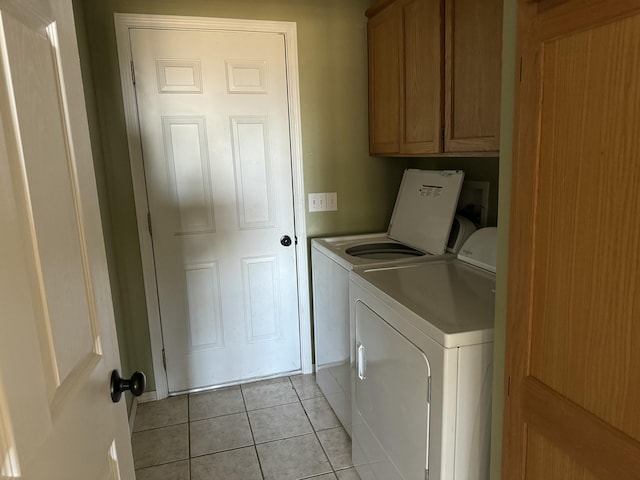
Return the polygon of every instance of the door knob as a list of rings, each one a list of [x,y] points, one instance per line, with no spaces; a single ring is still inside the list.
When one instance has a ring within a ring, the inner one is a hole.
[[[290,246],[292,244],[292,240],[290,236],[286,235],[285,235],[281,237],[280,241],[281,245],[285,246],[286,247]]]
[[[111,376],[110,388],[111,398],[114,403],[117,403],[120,399],[124,391],[129,390],[135,396],[139,396],[145,391],[146,385],[146,377],[144,373],[139,371],[134,372],[130,379],[122,379],[118,370],[113,370]]]

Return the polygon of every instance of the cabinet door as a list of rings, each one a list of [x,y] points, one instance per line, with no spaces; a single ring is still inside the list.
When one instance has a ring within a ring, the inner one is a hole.
[[[402,24],[403,72],[400,95],[402,120],[401,129],[402,135],[400,149],[402,154],[438,153],[442,151],[442,126],[443,94],[442,87],[443,29],[442,0],[404,0],[399,6]]]
[[[368,23],[369,102],[369,145],[371,154],[399,154],[400,124],[400,92],[401,70],[400,17],[395,4],[389,6],[371,18]]]
[[[501,64],[502,0],[447,0],[446,5],[445,98],[445,152],[494,151],[499,150],[499,129]]]

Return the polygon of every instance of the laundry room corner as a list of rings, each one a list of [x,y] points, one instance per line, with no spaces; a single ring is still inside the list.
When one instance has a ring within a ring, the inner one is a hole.
[[[369,156],[367,148],[367,71],[365,11],[371,0],[318,2],[309,0],[292,3],[287,1],[227,0],[180,2],[139,0],[134,2],[119,0],[100,2],[73,0],[83,32],[79,39],[90,124],[108,254],[124,375],[135,369],[147,371],[150,391],[155,389],[153,368],[139,235],[145,235],[135,211],[131,171],[123,109],[113,15],[117,12],[283,21],[295,22],[297,26],[305,194],[321,191],[337,192],[338,211],[306,214],[307,237],[336,234],[349,230],[361,232],[378,230],[388,222],[399,183],[408,162],[402,159],[389,160]]]

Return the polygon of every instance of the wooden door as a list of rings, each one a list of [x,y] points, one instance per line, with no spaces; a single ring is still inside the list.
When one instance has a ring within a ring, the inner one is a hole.
[[[119,368],[118,350],[80,74],[71,1],[0,1],[0,226],[0,306],[0,477],[30,480],[134,480],[134,472],[125,402],[111,403],[109,383],[111,370]]]
[[[499,151],[501,78],[502,0],[446,0],[445,75],[445,152],[468,152]]]
[[[131,28],[130,37],[151,226],[169,391],[173,393],[298,371],[301,367],[292,176],[284,35],[272,33]],[[290,236],[290,244],[280,243],[283,236]]]
[[[533,2],[522,0],[519,5],[519,50],[522,60],[517,107],[511,214],[503,471],[503,479],[604,479],[619,480],[640,478],[640,229],[640,4],[635,0],[553,0]]]

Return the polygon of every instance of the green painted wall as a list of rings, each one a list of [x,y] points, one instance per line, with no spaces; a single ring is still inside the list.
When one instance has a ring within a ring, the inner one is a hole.
[[[80,58],[83,66],[82,71],[83,84],[89,124],[90,128],[91,144],[94,161],[97,187],[100,200],[100,210],[105,242],[105,247],[109,268],[110,281],[120,354],[121,368],[125,375],[131,371],[129,345],[127,341],[127,327],[124,321],[120,296],[120,284],[118,280],[118,270],[112,267],[117,264],[113,231],[111,223],[111,209],[108,200],[108,190],[101,142],[98,113],[92,73],[90,68],[88,68],[90,56],[84,12],[84,6],[79,0],[74,0],[73,5]],[[132,406],[132,397],[128,392],[125,396],[128,409]]]
[[[501,476],[502,429],[503,425],[504,393],[505,341],[508,254],[508,242],[511,187],[511,162],[512,158],[516,57],[517,2],[513,0],[504,0],[503,21],[502,89],[501,102],[501,144],[498,213],[498,255],[496,297],[496,311],[494,341],[494,373],[491,462],[491,480],[500,480]]]
[[[121,101],[121,95],[114,99],[111,92],[118,78],[118,73],[106,59],[115,53],[115,43],[111,49],[108,41],[99,37],[99,30],[93,17],[97,10],[96,6],[104,6],[101,2],[74,0],[74,7],[90,131],[105,240],[121,359],[123,376],[128,377],[136,370],[141,370],[148,374],[148,390],[155,389],[144,298],[144,287],[142,282],[140,257],[131,186],[131,179],[126,148],[126,140],[123,114],[113,115],[114,102]]]
[[[403,169],[408,165],[408,160],[371,158],[367,152],[367,95],[366,20],[364,13],[371,0],[87,0],[76,0],[78,14],[85,16],[78,22],[87,26],[79,38],[87,91],[90,123],[109,258],[124,374],[128,375],[138,368],[148,373],[150,390],[155,389],[140,256],[117,57],[113,13],[144,13],[290,21],[297,22],[305,188],[306,192],[338,192],[338,211],[307,214],[307,232],[309,237],[386,229]]]

